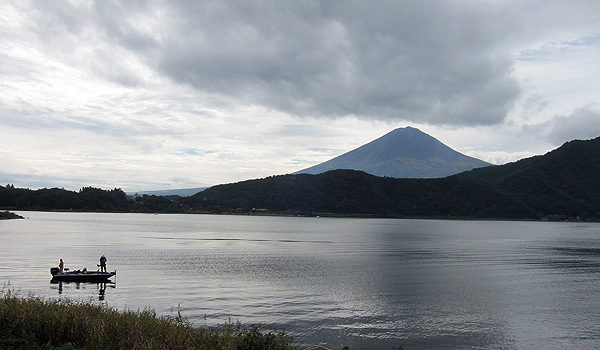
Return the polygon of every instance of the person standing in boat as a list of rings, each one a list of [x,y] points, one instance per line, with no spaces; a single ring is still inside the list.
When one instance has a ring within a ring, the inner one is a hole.
[[[107,259],[104,255],[100,257],[100,265],[101,272],[107,272],[106,267],[106,263]]]
[[[63,259],[60,259],[59,266],[58,264],[59,268],[59,272],[62,273],[64,272],[64,264]]]

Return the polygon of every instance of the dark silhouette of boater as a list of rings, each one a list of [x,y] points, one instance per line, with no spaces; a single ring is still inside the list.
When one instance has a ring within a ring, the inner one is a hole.
[[[100,263],[99,265],[101,272],[107,272],[106,267],[106,263],[107,259],[104,255],[100,257]]]

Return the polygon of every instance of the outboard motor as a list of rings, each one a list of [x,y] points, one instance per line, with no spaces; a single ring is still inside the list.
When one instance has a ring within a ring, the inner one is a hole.
[[[52,276],[57,275],[55,274],[59,273],[60,269],[57,267],[52,267],[50,270]]]

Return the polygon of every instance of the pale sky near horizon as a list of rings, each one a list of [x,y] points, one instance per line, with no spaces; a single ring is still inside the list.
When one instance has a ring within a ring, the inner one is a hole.
[[[30,188],[59,187],[75,190],[85,186],[121,188],[127,192],[199,187],[290,173],[318,164],[369,142],[398,127],[414,126],[458,151],[498,165],[547,152],[572,139],[589,139],[600,136],[600,1],[509,0],[505,1],[148,1],[0,1],[0,183]]]

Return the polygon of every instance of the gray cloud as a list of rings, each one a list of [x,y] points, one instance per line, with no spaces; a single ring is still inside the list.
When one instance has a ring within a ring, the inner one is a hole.
[[[144,183],[160,186],[196,178],[212,184],[300,169],[295,163],[309,164],[326,160],[335,151],[350,150],[399,126],[413,125],[466,149],[477,150],[483,159],[515,160],[519,157],[545,152],[550,146],[574,138],[590,138],[598,135],[597,94],[600,1],[551,1],[545,0],[464,2],[449,0],[415,1],[279,1],[181,0],[53,2],[39,0],[1,1],[3,11],[0,23],[0,118],[4,168],[25,174],[22,179],[39,184],[33,176],[47,170],[57,184],[72,176],[80,184],[122,182],[122,186],[140,187]],[[15,179],[11,172],[0,168],[0,178]]]
[[[259,6],[234,6],[228,2],[212,2],[180,7],[177,37],[167,41],[158,60],[158,68],[174,80],[192,84],[197,88],[230,95],[246,103],[260,104],[297,115],[334,116],[355,115],[368,118],[393,119],[445,124],[494,124],[502,121],[519,92],[518,84],[510,75],[511,62],[506,53],[496,51],[497,35],[481,11],[458,7],[440,1],[423,3],[386,2],[378,5],[362,2],[323,2],[263,3]]]
[[[560,145],[570,140],[577,139],[591,139],[600,136],[600,111],[592,109],[592,107],[585,107],[583,108],[579,108],[569,115],[563,116],[557,116],[547,124],[549,124],[546,129],[549,131],[546,137],[547,141],[555,145]]]
[[[534,134],[555,146],[559,146],[568,141],[576,139],[586,140],[595,138],[600,136],[600,112],[596,105],[590,105],[585,107],[579,108],[568,115],[558,115],[548,121],[533,125],[528,125],[523,128],[525,132]]]
[[[122,56],[131,52],[154,70],[178,83],[189,84],[198,90],[225,96],[239,103],[260,105],[295,115],[322,118],[346,116],[445,125],[494,125],[502,122],[522,91],[512,72],[514,55],[519,43],[536,41],[550,33],[560,32],[567,37],[571,30],[591,27],[594,3],[584,3],[564,9],[560,3],[533,1],[518,4],[462,3],[441,0],[424,2],[304,1],[283,2],[191,1],[180,0],[167,2],[124,3],[98,1],[92,6],[52,5],[38,1],[38,31],[44,39],[75,50],[72,40],[105,41],[108,45],[96,44],[93,53],[78,53],[99,76],[127,86],[142,85],[144,78]],[[529,15],[534,8],[538,15],[532,20]]]

